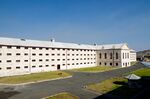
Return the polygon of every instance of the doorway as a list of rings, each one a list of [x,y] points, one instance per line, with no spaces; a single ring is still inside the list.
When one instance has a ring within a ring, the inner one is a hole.
[[[60,70],[60,65],[58,63],[57,68],[57,70]]]

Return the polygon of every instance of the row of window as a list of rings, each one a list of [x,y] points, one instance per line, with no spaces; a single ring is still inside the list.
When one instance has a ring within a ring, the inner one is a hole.
[[[72,65],[79,65],[80,64],[80,65],[85,64],[92,64],[97,62],[86,62],[88,63],[84,62],[84,63],[72,63]],[[12,69],[12,67],[6,67],[7,71],[8,70]],[[21,67],[20,66],[16,66],[16,69],[21,69]],[[32,68],[36,68],[38,66],[33,65],[35,66],[32,66]],[[39,65],[38,67],[44,67],[43,65]],[[29,66],[24,66],[24,68],[29,68]],[[58,66],[54,64],[53,64],[50,66]],[[49,66],[49,65],[45,65],[45,67],[50,67]],[[67,65],[71,65],[71,64],[68,63]],[[64,66],[67,64],[62,64]],[[1,68],[0,68],[1,71],[3,69]]]
[[[117,60],[119,56],[118,57],[118,53],[115,53],[115,56],[114,53],[110,53],[109,57],[110,56],[109,58],[112,59],[114,59],[114,55]],[[104,59],[107,59],[108,57],[108,53],[104,53]],[[100,60],[101,59],[103,54],[101,52],[99,55]]]
[[[111,66],[115,65],[113,66],[118,66],[118,63],[114,63],[114,65],[112,62],[108,63],[109,62],[104,62],[104,63],[103,65],[101,61],[99,64],[100,65]]]
[[[55,50],[64,50],[65,52],[66,49],[57,48],[50,48],[36,47],[32,47],[33,50],[37,49],[42,50],[43,49],[50,50],[48,49]],[[82,49],[67,49],[69,51],[71,50],[72,51],[89,51],[87,52],[91,51],[91,52],[96,50],[92,50]],[[23,49],[28,49],[30,47],[25,47],[17,46],[14,48],[18,49],[25,48]],[[7,46],[7,49],[10,49],[14,46]],[[3,46],[0,46],[1,49]]]
[[[123,59],[125,59],[129,58],[129,53],[123,53]]]
[[[90,59],[92,60],[97,58],[80,58],[80,60],[91,60]],[[61,59],[55,59],[51,59],[51,61],[56,61],[54,60],[60,61]],[[68,59],[67,58],[68,62],[70,60],[79,60],[78,58],[74,59]],[[39,63],[40,62],[44,61],[43,59],[39,59]],[[8,63],[13,61],[11,60],[6,60],[7,63],[8,61]],[[32,62],[36,62],[36,59],[33,59]],[[16,62],[20,62],[22,60],[16,60]],[[45,59],[45,61],[50,61],[49,60],[49,59]],[[24,60],[24,62],[28,62],[28,60]],[[62,59],[63,61],[67,60],[66,59]],[[3,60],[0,60],[0,64],[2,61]]]
[[[95,56],[97,54],[76,54],[76,56],[80,56],[78,55],[83,56],[81,55],[87,56],[85,55],[89,56],[89,55],[93,56],[94,55]],[[51,56],[56,56],[54,55],[60,56],[60,54],[51,54]],[[16,56],[20,56],[22,54],[20,53],[16,53]],[[10,56],[12,55],[12,53],[8,53],[5,55]],[[36,56],[37,54],[36,53],[32,53],[32,56]],[[44,54],[40,53],[37,55],[41,56]],[[29,54],[28,53],[24,53],[25,56]],[[49,54],[47,53],[44,55],[49,56]],[[64,57],[66,54],[62,54]],[[3,53],[0,53],[0,57],[2,54]],[[70,56],[70,54],[68,54],[66,55]],[[72,54],[73,57],[75,54]]]

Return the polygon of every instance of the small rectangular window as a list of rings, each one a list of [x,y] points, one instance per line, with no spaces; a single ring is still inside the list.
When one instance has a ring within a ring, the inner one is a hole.
[[[57,56],[60,56],[60,54],[57,54]]]
[[[39,48],[39,50],[42,50],[42,48]]]
[[[42,65],[39,65],[39,67],[42,67]]]
[[[28,49],[28,47],[24,47],[24,49]]]
[[[65,54],[62,55],[65,56]]]
[[[57,59],[57,61],[60,61],[60,59]]]
[[[24,68],[28,68],[28,66],[24,66]]]
[[[7,62],[13,62],[11,60],[7,60]]]
[[[35,56],[37,54],[33,53],[32,52],[32,56]]]
[[[28,60],[24,60],[24,62],[28,62]]]
[[[22,55],[20,53],[16,53],[17,56]]]
[[[56,54],[51,54],[53,56]]]
[[[8,70],[12,68],[10,67],[5,68],[8,69]]]
[[[7,49],[11,49],[12,47],[11,46],[7,46]]]
[[[20,62],[20,60],[16,60],[16,62]]]
[[[20,69],[20,67],[16,67],[16,69]]]
[[[52,61],[55,61],[55,59],[52,59]]]
[[[0,57],[2,54],[3,53],[0,53]]]
[[[49,59],[46,59],[46,61],[49,61]]]
[[[42,60],[43,59],[39,59],[40,63]]]
[[[17,46],[16,49],[20,49],[20,46]]]
[[[0,60],[0,64],[2,61],[3,60]]]
[[[49,67],[49,65],[44,65],[47,67]]]
[[[49,56],[48,52],[46,55],[47,56]]]
[[[34,47],[31,49],[35,50],[37,48]]]
[[[46,48],[46,50],[49,50],[49,48]]]
[[[7,56],[11,56],[12,54],[11,53],[7,53]]]
[[[39,56],[42,56],[42,53],[40,53]]]
[[[35,68],[37,66],[32,66],[32,68]]]
[[[25,56],[29,55],[27,54],[29,53],[24,53]]]
[[[35,62],[37,60],[33,59],[32,62]]]

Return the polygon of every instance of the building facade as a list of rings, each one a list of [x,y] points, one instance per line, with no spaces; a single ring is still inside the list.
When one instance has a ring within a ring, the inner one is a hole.
[[[28,40],[24,39],[6,38],[1,37],[0,40],[0,77],[7,76],[20,75],[33,73],[51,71],[79,68],[99,66],[116,66],[125,67],[130,66],[130,62],[134,59],[131,60],[130,56],[131,56],[130,50],[127,44],[120,44],[100,45],[87,45],[81,44],[67,43],[55,42],[54,40],[48,41]],[[136,62],[136,57],[135,60]]]

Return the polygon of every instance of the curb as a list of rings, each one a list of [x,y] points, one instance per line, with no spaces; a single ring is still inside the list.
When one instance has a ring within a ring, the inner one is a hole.
[[[52,79],[48,79],[39,81],[28,82],[26,83],[14,84],[8,84],[0,83],[0,85],[7,85],[11,86],[24,85],[32,84],[37,83],[49,81],[58,80],[70,78],[73,76],[68,76],[66,77],[61,77]]]

